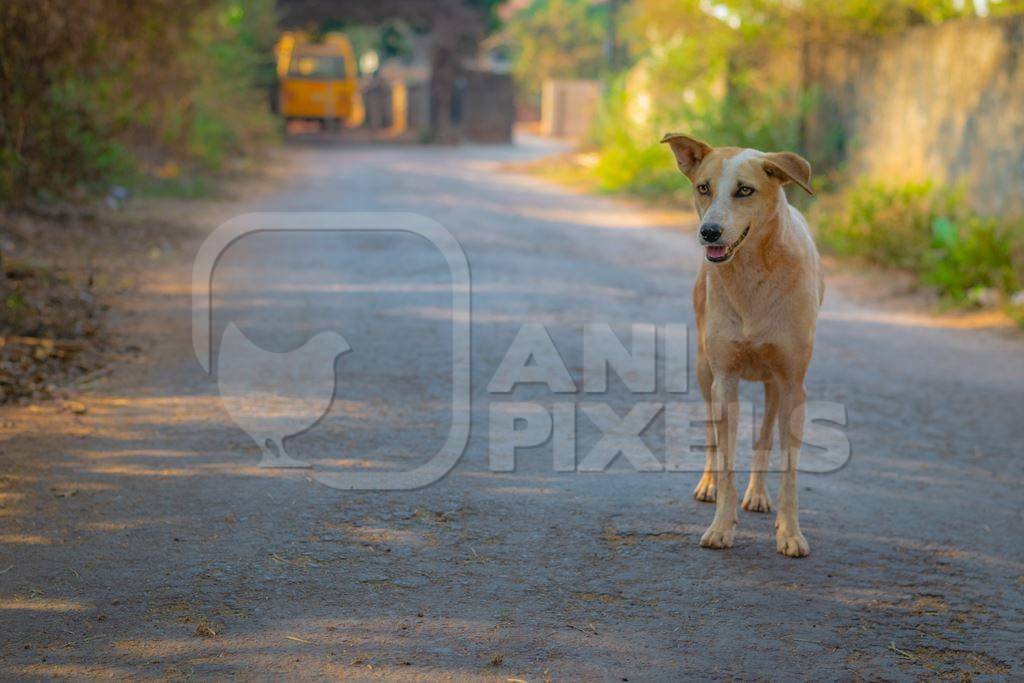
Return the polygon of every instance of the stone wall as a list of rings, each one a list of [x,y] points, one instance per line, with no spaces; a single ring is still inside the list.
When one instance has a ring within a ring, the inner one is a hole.
[[[485,71],[465,70],[457,81],[452,106],[452,123],[462,140],[473,142],[511,143],[515,113],[513,84],[510,75]],[[365,79],[361,89],[365,112],[364,125],[371,130],[380,132],[390,137],[411,140],[422,139],[429,129],[429,82],[422,80],[404,78],[400,73],[384,78]]]
[[[601,95],[601,84],[598,80],[576,79],[546,79],[542,85],[541,134],[554,137],[580,139],[589,133],[596,113]]]
[[[1003,19],[961,21],[917,29],[874,44],[855,46],[827,46],[813,49],[808,60],[810,82],[820,88],[820,107],[807,121],[806,151],[820,165],[847,164],[853,173],[895,182],[930,179],[945,183],[963,183],[974,206],[983,213],[1024,213],[1024,15]]]
[[[453,117],[463,139],[475,142],[506,143],[511,141],[515,116],[514,87],[510,74],[474,70],[466,70],[463,74],[457,96],[458,115]]]

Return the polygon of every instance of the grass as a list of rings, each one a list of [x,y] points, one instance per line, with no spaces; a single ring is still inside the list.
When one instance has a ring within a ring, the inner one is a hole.
[[[998,303],[1014,309],[1009,302],[1024,282],[1024,221],[981,216],[967,207],[963,190],[930,182],[896,184],[862,181],[845,192],[827,198],[814,207],[812,216],[819,229],[819,242],[823,249],[841,256],[855,257],[876,265],[901,269],[914,273],[922,284],[934,288],[950,303],[960,307]]]
[[[911,272],[922,285],[936,290],[950,309],[999,305],[1024,328],[1024,298],[1019,294],[1024,286],[1024,221],[981,216],[969,209],[962,189],[929,182],[894,184],[863,180],[848,189],[821,193],[808,210],[812,223],[818,228],[817,240],[823,251],[846,259]],[[647,150],[633,150],[621,145],[609,150],[567,154],[530,165],[525,171],[586,191],[640,197],[653,203],[689,201],[689,188],[671,162],[669,153],[660,145]]]
[[[850,179],[847,172],[837,169],[815,178],[817,198],[793,197],[792,202],[807,213],[819,230],[818,241],[823,251],[878,266],[911,272],[922,286],[934,288],[951,308],[1000,305],[1019,320],[1024,321],[1024,303],[1017,294],[1024,285],[1024,220],[980,215],[969,206],[963,189],[930,182],[891,183],[867,179]],[[802,97],[784,90],[754,87],[741,79],[736,88],[728,88],[725,94],[674,100],[667,113],[641,125],[631,118],[625,80],[614,83],[603,100],[591,136],[594,153],[563,157],[542,172],[551,179],[608,193],[689,203],[689,184],[681,178],[666,148],[657,141],[668,129],[686,131],[713,144],[727,140],[738,146],[767,150],[798,149],[799,122],[815,108],[818,97],[814,91]],[[582,158],[590,159],[588,164],[577,163]]]
[[[195,197],[209,194],[216,178],[240,159],[256,157],[280,138],[281,125],[269,110],[269,87],[275,73],[270,47],[277,32],[274,0],[217,0],[201,3],[195,11],[170,0],[155,0],[127,10],[123,3],[110,2],[88,7],[89,21],[80,27],[62,19],[84,9],[86,3],[14,3],[0,10],[6,49],[0,51],[8,78],[0,90],[0,202],[14,205],[61,200],[79,201],[104,196],[112,186],[124,186],[136,193]],[[166,167],[173,162],[186,171],[174,177],[151,172],[151,167]]]

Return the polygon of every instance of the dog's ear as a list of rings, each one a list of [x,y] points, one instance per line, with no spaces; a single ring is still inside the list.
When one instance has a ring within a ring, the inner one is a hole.
[[[765,173],[784,184],[790,181],[794,182],[810,195],[815,194],[810,186],[811,167],[809,162],[797,154],[789,152],[765,154],[763,164]]]
[[[682,134],[674,133],[666,133],[660,142],[669,144],[675,157],[678,166],[681,172],[693,181],[692,175],[699,166],[702,160],[712,151],[712,147],[703,142]]]

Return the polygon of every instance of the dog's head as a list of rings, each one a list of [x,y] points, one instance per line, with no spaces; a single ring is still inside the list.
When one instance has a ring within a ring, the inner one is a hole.
[[[718,263],[728,261],[750,235],[762,229],[775,216],[780,198],[781,187],[788,182],[794,182],[810,194],[810,164],[800,156],[791,152],[765,153],[756,150],[727,147],[714,148],[700,141],[681,134],[669,133],[661,141],[670,145],[679,168],[691,181],[695,190],[695,204],[701,219],[699,237],[708,261]]]

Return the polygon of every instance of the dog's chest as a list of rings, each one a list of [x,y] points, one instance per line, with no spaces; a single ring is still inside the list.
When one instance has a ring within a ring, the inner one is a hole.
[[[738,376],[747,381],[762,381],[784,374],[785,350],[788,346],[784,328],[776,316],[761,316],[745,320],[734,311],[719,310],[709,316],[705,347],[714,370]]]
[[[741,341],[729,344],[723,355],[728,374],[737,375],[742,379],[748,381],[764,381],[783,374],[783,353],[777,344],[769,343],[745,342]]]
[[[714,288],[709,288],[708,297],[708,331],[709,337],[725,342],[749,344],[758,342],[773,341],[776,331],[785,312],[776,299],[763,292],[752,291],[732,292],[718,291]]]

